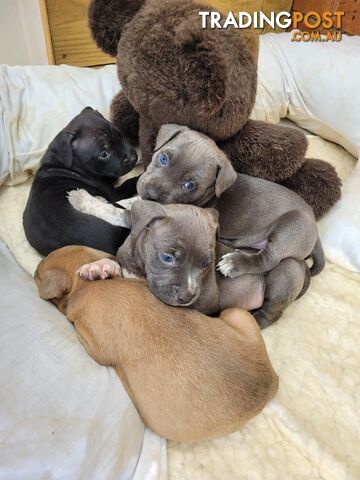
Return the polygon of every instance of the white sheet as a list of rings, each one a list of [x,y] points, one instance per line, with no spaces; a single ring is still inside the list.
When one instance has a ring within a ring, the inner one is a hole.
[[[283,117],[287,117],[301,127],[342,146],[354,156],[358,157],[360,150],[360,97],[359,93],[360,73],[360,36],[348,36],[344,35],[341,42],[305,42],[295,43],[291,41],[292,33],[270,34],[260,36],[260,44],[258,68],[258,89],[254,114],[255,118],[276,123]]]

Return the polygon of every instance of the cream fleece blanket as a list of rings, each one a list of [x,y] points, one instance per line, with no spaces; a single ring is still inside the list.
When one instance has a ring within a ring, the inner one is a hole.
[[[168,443],[169,476],[174,480],[317,480],[358,480],[360,476],[360,458],[359,454],[360,438],[360,357],[359,353],[360,329],[360,276],[328,262],[323,273],[313,279],[310,289],[304,297],[290,307],[278,323],[263,332],[270,356],[280,378],[280,390],[276,397],[259,416],[238,432],[225,438],[190,445]],[[33,272],[40,256],[31,249],[24,236],[21,218],[30,187],[30,182],[13,187],[1,187],[0,192],[0,235],[15,255],[19,263],[29,272]],[[310,137],[308,155],[328,160],[335,166],[343,179],[348,177],[355,165],[355,159],[340,147],[317,137]]]

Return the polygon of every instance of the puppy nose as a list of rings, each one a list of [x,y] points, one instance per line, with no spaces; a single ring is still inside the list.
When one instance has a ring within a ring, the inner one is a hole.
[[[196,293],[187,289],[180,289],[177,293],[177,299],[180,304],[187,304],[191,302],[194,298]]]
[[[149,200],[156,201],[158,198],[158,192],[153,188],[151,188],[146,190],[144,198],[145,200]]]
[[[125,161],[133,165],[137,162],[138,157],[137,153],[134,149],[130,148],[126,150],[126,157]]]

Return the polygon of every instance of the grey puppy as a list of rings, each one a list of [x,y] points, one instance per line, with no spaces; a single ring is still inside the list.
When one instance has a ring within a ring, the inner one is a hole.
[[[81,277],[88,280],[104,279],[122,275],[126,277],[146,278],[153,293],[166,303],[176,306],[190,306],[209,314],[233,307],[241,307],[251,311],[263,306],[267,276],[263,275],[245,275],[232,279],[215,272],[215,265],[222,255],[234,251],[231,247],[217,242],[215,247],[215,233],[218,229],[218,212],[214,209],[203,209],[186,205],[163,205],[148,201],[135,201],[131,211],[121,210],[111,204],[94,197],[84,190],[71,191],[68,198],[72,206],[83,213],[96,216],[114,225],[133,229],[126,242],[119,248],[116,261],[106,258],[90,264],[83,265],[79,271]],[[309,271],[305,263],[289,258],[282,261],[277,268],[275,274],[270,273],[275,297],[277,289],[284,290],[284,282],[278,284],[280,272],[285,272],[283,279],[287,281],[286,273],[290,270],[294,271],[290,291],[293,296],[292,300],[302,295],[307,289],[309,282]],[[264,329],[269,323],[259,321],[260,326]]]
[[[118,263],[107,259],[82,266],[78,272],[83,279],[94,280],[98,278],[108,278],[120,275],[146,278],[151,292],[165,303],[175,306],[191,306],[205,313],[214,313],[219,311],[219,294],[216,280],[215,259],[216,234],[218,227],[218,212],[214,209],[202,209],[189,205],[168,205],[164,206],[154,202],[146,201],[135,202],[130,212],[121,210],[94,197],[89,196],[89,200],[96,203],[99,208],[112,208],[120,221],[116,223],[121,226],[132,226],[131,233],[119,249],[116,256]],[[74,199],[85,192],[80,190],[73,195],[71,202],[74,206]],[[89,212],[83,204],[82,209],[83,213]],[[100,209],[95,215],[101,215]]]
[[[172,203],[193,204],[201,207],[214,208],[219,212],[220,233],[219,240],[222,244],[236,250],[225,254],[218,263],[218,268],[223,275],[232,279],[247,275],[255,275],[265,279],[264,303],[255,313],[259,326],[267,326],[279,318],[286,306],[302,294],[309,284],[309,276],[304,260],[311,256],[313,261],[310,271],[312,276],[321,272],[325,261],[322,246],[318,235],[315,218],[312,210],[298,195],[282,186],[265,180],[236,173],[227,157],[217,146],[214,141],[202,134],[183,126],[168,124],[160,129],[154,154],[147,170],[140,178],[137,186],[139,195],[145,199],[152,200],[165,204]]]

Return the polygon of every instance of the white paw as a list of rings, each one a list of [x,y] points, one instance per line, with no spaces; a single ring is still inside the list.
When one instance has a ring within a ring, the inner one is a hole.
[[[234,254],[232,253],[228,253],[221,258],[217,265],[217,270],[219,270],[225,277],[229,277],[233,271],[235,267],[234,258]]]
[[[76,189],[78,190],[73,190],[69,192],[68,191],[67,197],[69,202],[75,209],[85,213],[85,212],[89,207],[94,198],[93,196],[88,193],[85,189]]]
[[[115,278],[113,277],[121,276],[121,270],[119,264],[115,261],[108,258],[105,258],[98,261],[83,265],[77,272],[81,279],[86,280],[93,280]]]

